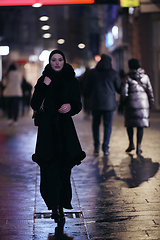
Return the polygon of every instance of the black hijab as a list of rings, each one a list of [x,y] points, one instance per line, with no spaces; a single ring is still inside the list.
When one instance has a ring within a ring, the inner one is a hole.
[[[42,75],[45,77],[46,76],[48,76],[52,81],[59,80],[59,81],[62,80],[68,80],[72,77],[76,76],[75,75],[74,71],[71,65],[67,63],[66,64],[66,59],[64,53],[62,51],[58,50],[54,50],[50,53],[49,58],[49,64],[47,64],[44,70]],[[64,61],[64,65],[62,69],[59,71],[55,71],[51,66],[51,59],[54,54],[59,54],[63,57]]]
[[[65,56],[63,52],[59,50],[54,50],[50,53],[49,58],[49,65],[51,60],[51,59],[54,54],[59,54],[63,57],[64,63],[65,66],[66,60]]]

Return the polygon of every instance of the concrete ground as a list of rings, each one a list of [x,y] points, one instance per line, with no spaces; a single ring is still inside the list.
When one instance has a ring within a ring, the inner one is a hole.
[[[143,153],[141,158],[136,155],[134,150],[131,155],[124,152],[128,145],[128,141],[124,124],[123,116],[118,116],[115,111],[112,134],[110,142],[110,156],[104,157],[101,151],[98,157],[93,156],[93,144],[91,128],[91,118],[86,118],[83,112],[74,117],[74,120],[81,144],[87,156],[80,165],[73,168],[71,177],[73,193],[73,199],[72,201],[73,209],[69,211],[65,210],[66,222],[64,229],[64,236],[58,239],[91,240],[105,240],[110,239],[119,240],[138,239],[136,240],[160,239],[160,173],[159,169],[160,159],[160,112],[151,112],[151,124],[150,128],[144,130],[144,136],[142,144]],[[37,127],[33,126],[33,121],[31,118],[32,112],[30,109],[24,116],[19,118],[19,122],[17,126],[8,126],[6,120],[2,112],[0,118],[0,240],[44,240],[57,239],[55,232],[56,223],[50,218],[51,212],[48,211],[39,193],[39,167],[31,159],[32,154],[34,153]],[[103,137],[103,128],[101,125],[101,141]]]

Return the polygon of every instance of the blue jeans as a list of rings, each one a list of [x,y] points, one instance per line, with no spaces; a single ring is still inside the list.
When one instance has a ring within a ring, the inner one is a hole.
[[[102,148],[103,152],[107,152],[109,148],[109,143],[112,130],[113,113],[114,113],[113,111],[97,110],[93,111],[92,112],[92,128],[94,143],[94,147],[96,151],[99,151],[100,145],[100,137],[99,130],[101,121],[101,117],[103,117],[103,122],[104,132]]]

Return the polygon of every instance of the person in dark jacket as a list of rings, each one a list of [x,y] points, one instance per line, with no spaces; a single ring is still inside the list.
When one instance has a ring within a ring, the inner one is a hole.
[[[121,99],[122,97],[122,103],[120,104],[124,105],[125,127],[126,127],[129,140],[129,146],[126,150],[126,152],[130,152],[135,149],[135,146],[133,140],[133,135],[134,133],[133,128],[136,127],[137,129],[137,144],[136,151],[137,155],[140,155],[142,151],[141,148],[141,144],[143,136],[143,128],[145,127],[149,127],[149,109],[153,107],[154,101],[153,91],[152,88],[149,77],[145,73],[145,71],[141,68],[138,60],[133,58],[128,61],[128,64],[130,71],[126,78],[125,82],[122,88]]]
[[[92,116],[92,128],[94,144],[94,154],[99,155],[100,143],[99,129],[101,121],[101,117],[103,117],[104,134],[103,139],[102,150],[105,156],[109,154],[109,146],[110,138],[112,130],[112,126],[113,114],[117,104],[116,99],[116,92],[120,94],[121,87],[121,83],[119,75],[112,67],[111,60],[111,56],[104,54],[102,54],[101,59],[97,64],[95,68],[90,70],[90,72],[88,75],[88,79],[85,86],[85,95],[89,97],[91,106]]]
[[[72,66],[67,63],[66,62],[64,53],[59,50],[55,50],[50,53],[49,62],[46,66],[41,77],[38,79],[31,101],[31,106],[34,111],[39,110],[43,101],[43,113],[39,122],[36,146],[35,154],[32,157],[33,161],[37,162],[40,167],[41,176],[40,191],[43,198],[49,210],[52,210],[52,218],[57,222],[64,220],[63,208],[72,209],[71,201],[72,197],[72,192],[70,180],[71,169],[76,165],[79,165],[85,157],[85,153],[82,151],[71,116],[77,114],[81,111],[82,107],[78,80],[75,78],[75,74]]]

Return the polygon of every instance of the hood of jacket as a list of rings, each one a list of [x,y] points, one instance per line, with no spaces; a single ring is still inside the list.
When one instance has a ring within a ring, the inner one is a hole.
[[[113,68],[112,67],[111,61],[105,59],[101,59],[97,64],[96,67],[97,71],[101,71],[99,72],[105,71]]]
[[[140,68],[139,68],[136,70],[132,71],[128,74],[130,78],[131,78],[139,82],[143,77],[145,73],[144,69]]]

